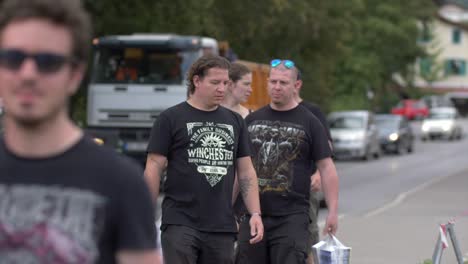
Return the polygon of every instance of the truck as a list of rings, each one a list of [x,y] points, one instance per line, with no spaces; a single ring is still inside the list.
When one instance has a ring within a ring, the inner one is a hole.
[[[93,40],[93,58],[87,95],[86,132],[98,142],[143,162],[146,158],[146,150],[153,124],[162,111],[187,99],[187,84],[185,78],[190,67],[197,59],[207,53],[216,54],[225,54],[227,44],[208,37],[196,36],[186,36],[174,34],[133,34],[131,35],[105,36]],[[269,100],[266,89],[269,66],[249,61],[239,60],[253,71],[253,92],[246,106],[254,110],[268,103]]]

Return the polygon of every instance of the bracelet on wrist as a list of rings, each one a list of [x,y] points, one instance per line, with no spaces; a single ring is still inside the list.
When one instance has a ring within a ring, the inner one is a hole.
[[[261,216],[262,214],[258,212],[255,212],[250,215],[252,216],[256,215]]]

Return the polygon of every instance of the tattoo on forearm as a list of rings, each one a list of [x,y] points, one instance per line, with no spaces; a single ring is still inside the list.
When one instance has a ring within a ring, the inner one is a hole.
[[[240,191],[243,197],[245,197],[252,187],[252,183],[250,178],[244,178],[238,177]]]

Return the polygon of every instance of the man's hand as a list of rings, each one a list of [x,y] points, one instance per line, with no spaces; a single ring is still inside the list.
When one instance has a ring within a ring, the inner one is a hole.
[[[338,227],[338,217],[336,213],[328,213],[325,226],[323,231],[323,235],[330,234],[328,233],[335,235],[336,232]]]
[[[321,179],[319,170],[315,170],[317,171],[311,176],[311,191],[312,191],[316,192],[321,191]]]
[[[249,223],[251,232],[252,239],[250,239],[250,244],[254,244],[259,242],[263,239],[264,229],[263,225],[262,220],[259,214],[253,214],[250,219]]]

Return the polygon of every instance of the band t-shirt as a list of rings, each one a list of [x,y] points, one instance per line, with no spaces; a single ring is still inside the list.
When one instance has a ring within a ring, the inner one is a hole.
[[[164,200],[162,206],[162,230],[167,225],[182,225],[206,232],[237,232],[232,207],[232,194],[236,163],[237,158],[250,156],[248,133],[241,115],[221,106],[212,111],[204,111],[194,108],[188,102],[183,102],[162,112],[153,127],[148,148],[148,152],[162,155],[168,158],[167,176],[164,186]]]
[[[98,146],[89,138],[84,137],[65,152],[46,158],[25,158],[17,156],[8,150],[4,143],[0,138],[0,263],[116,263],[116,253],[120,250],[147,250],[156,248],[156,231],[154,219],[154,210],[149,191],[144,181],[142,169],[136,164],[104,147]]]
[[[262,211],[263,215],[279,216],[303,212],[307,213],[309,209],[310,177],[314,171],[314,163],[319,160],[330,157],[331,153],[324,128],[313,114],[304,107],[300,105],[288,111],[276,111],[268,105],[248,115],[246,119],[252,147],[253,156],[252,160],[257,173]]]

